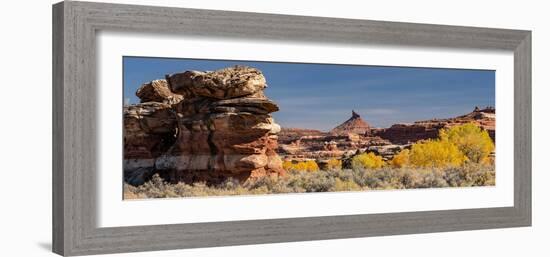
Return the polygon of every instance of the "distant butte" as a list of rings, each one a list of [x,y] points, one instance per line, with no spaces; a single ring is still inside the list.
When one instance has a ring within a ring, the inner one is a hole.
[[[366,121],[362,119],[360,115],[353,110],[352,109],[352,114],[351,118],[350,118],[330,131],[330,133],[338,135],[345,135],[349,133],[352,133],[362,135],[369,131],[370,130],[370,126]]]

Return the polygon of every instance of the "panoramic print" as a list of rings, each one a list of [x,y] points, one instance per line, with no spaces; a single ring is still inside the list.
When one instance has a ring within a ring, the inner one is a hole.
[[[302,193],[491,186],[495,186],[495,71],[479,70],[323,64],[137,57],[123,57],[123,159],[124,199],[225,196],[290,193]]]

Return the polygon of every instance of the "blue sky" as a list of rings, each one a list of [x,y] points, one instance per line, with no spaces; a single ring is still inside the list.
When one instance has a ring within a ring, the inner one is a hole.
[[[162,78],[167,74],[192,70],[214,70],[238,64],[251,66],[260,69],[267,79],[268,87],[264,93],[279,105],[280,111],[273,114],[276,122],[285,127],[307,128],[328,131],[350,117],[352,108],[374,127],[387,127],[393,124],[435,118],[448,118],[468,113],[476,106],[495,106],[495,72],[486,70],[469,70],[346,65],[232,61],[179,59],[131,57],[124,57],[124,97],[132,103],[138,103],[139,99],[135,96],[135,92],[143,83]]]

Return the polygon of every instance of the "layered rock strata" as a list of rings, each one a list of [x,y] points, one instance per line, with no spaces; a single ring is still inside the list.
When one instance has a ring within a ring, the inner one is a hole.
[[[143,183],[153,175],[156,158],[163,154],[172,146],[176,139],[177,128],[176,115],[171,104],[177,96],[171,95],[161,99],[156,99],[160,102],[144,102],[133,105],[125,106],[123,112],[123,121],[124,159],[123,163],[125,180],[129,183],[134,185],[138,185]],[[146,84],[140,88],[152,87],[151,84]]]
[[[388,128],[380,129],[374,129],[368,132],[367,135],[372,136],[376,136],[388,140],[394,144],[406,144],[413,143],[420,140],[433,139],[438,137],[440,129],[468,123],[473,123],[477,125],[488,132],[493,141],[495,140],[495,109],[492,107],[488,107],[481,109],[476,106],[473,111],[467,114],[452,118],[442,119],[436,119],[421,121],[417,121],[411,124],[395,124]]]
[[[243,66],[236,66],[211,72],[189,71],[167,75],[166,80],[169,90],[174,94],[180,96],[184,99],[172,104],[168,109],[173,116],[167,118],[165,130],[174,130],[172,145],[150,155],[154,160],[153,170],[167,180],[173,182],[184,182],[191,183],[201,181],[209,183],[219,183],[229,178],[233,178],[243,181],[264,176],[284,174],[281,160],[276,152],[278,139],[277,134],[281,127],[275,123],[270,113],[278,111],[278,106],[264,95],[263,91],[267,86],[265,78],[259,70]],[[138,150],[132,148],[125,152],[125,158],[133,157],[132,152]],[[131,122],[129,114],[125,121]],[[144,131],[144,137],[151,136]]]

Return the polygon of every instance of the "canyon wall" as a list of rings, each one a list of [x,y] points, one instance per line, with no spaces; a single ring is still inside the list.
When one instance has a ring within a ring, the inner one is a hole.
[[[438,138],[440,128],[441,129],[472,122],[488,132],[491,138],[495,141],[495,109],[491,107],[487,107],[482,109],[475,107],[473,111],[467,114],[452,118],[417,121],[411,124],[395,124],[388,128],[370,130],[366,135],[375,136],[388,140],[394,144],[407,144],[421,140]]]

